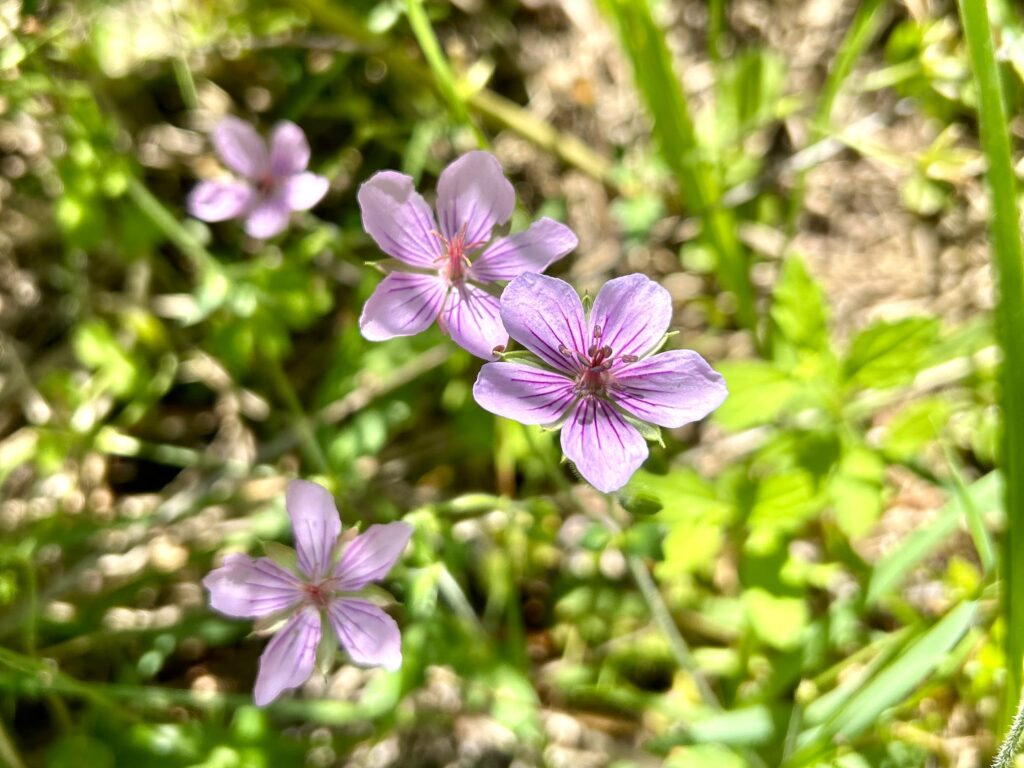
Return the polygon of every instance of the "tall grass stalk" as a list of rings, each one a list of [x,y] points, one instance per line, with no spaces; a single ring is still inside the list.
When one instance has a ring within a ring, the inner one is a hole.
[[[1005,480],[1006,526],[1002,548],[1002,613],[1005,624],[1005,652],[1008,675],[1003,710],[1003,723],[1011,721],[1015,701],[1021,691],[1022,660],[1024,656],[1024,345],[1024,270],[1019,217],[1006,111],[985,0],[959,0],[959,9],[978,95],[978,108],[982,148],[986,156],[991,215],[989,224],[993,262],[997,279],[996,320],[1004,357],[1001,373],[1002,439],[1002,462]]]
[[[718,280],[736,296],[738,320],[746,328],[756,332],[757,316],[754,291],[750,276],[748,258],[738,238],[735,218],[732,211],[720,205],[721,187],[720,172],[707,158],[699,142],[687,99],[675,70],[664,32],[655,19],[648,0],[602,0],[599,4],[616,26],[624,50],[631,62],[637,89],[651,117],[654,135],[664,160],[674,175],[685,204],[692,213],[702,218],[705,237],[718,256]]]
[[[488,141],[480,129],[471,119],[466,105],[459,92],[452,69],[437,38],[421,0],[406,0],[406,10],[410,25],[433,75],[438,90],[447,102],[454,117],[472,131],[480,148],[487,148]]]

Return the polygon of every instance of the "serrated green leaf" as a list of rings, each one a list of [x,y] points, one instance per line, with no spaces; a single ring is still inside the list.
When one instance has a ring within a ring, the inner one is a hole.
[[[843,366],[846,381],[857,386],[877,388],[893,387],[911,381],[926,363],[928,352],[937,339],[939,330],[939,322],[936,318],[916,317],[892,322],[884,321],[876,322],[858,334],[853,340]]]

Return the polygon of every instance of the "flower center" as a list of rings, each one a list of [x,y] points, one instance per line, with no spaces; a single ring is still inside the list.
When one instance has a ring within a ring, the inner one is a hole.
[[[638,356],[625,354],[616,356],[610,345],[601,343],[602,326],[595,326],[592,335],[592,341],[586,352],[574,351],[563,345],[558,349],[563,355],[578,362],[581,366],[575,378],[575,392],[579,395],[600,395],[607,394],[609,389],[615,388],[614,376],[611,369],[619,362],[630,363],[638,360]]]
[[[315,606],[321,609],[326,609],[331,597],[328,581],[317,584],[310,583],[305,585],[304,589],[307,599]]]
[[[277,184],[277,180],[271,172],[267,170],[262,176],[256,184],[257,190],[261,196],[266,197],[270,195],[274,190]]]
[[[435,262],[442,276],[446,278],[451,285],[463,281],[471,263],[467,253],[481,246],[483,242],[466,243],[466,224],[449,240],[436,230],[431,233],[440,241],[443,250]]]

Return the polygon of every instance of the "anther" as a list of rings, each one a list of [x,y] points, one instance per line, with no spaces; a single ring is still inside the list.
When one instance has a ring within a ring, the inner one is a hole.
[[[637,362],[639,358],[637,355],[628,354],[626,355],[622,355],[620,359],[626,363],[630,363]]]

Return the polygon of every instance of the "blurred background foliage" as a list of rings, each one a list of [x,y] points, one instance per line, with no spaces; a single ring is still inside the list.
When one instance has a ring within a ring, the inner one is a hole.
[[[975,88],[954,4],[940,0],[464,0],[4,1],[0,9],[0,762],[13,766],[422,767],[983,766],[995,747],[1007,701],[1007,612],[996,591],[1005,525],[992,287]],[[675,345],[697,349],[726,375],[732,396],[706,424],[672,431],[611,509],[562,466],[552,434],[495,419],[471,401],[478,363],[434,331],[377,345],[362,340],[355,319],[380,274],[364,264],[380,256],[361,228],[354,194],[361,180],[385,167],[411,174],[425,190],[456,154],[481,145],[497,153],[519,193],[514,231],[541,214],[567,221],[582,245],[552,271],[591,291],[612,275],[640,270],[664,282],[677,304]],[[388,586],[398,598],[405,664],[397,674],[343,666],[261,711],[251,704],[250,689],[264,640],[208,609],[199,581],[224,552],[289,538],[282,489],[295,474],[322,480],[336,493],[346,526],[404,518],[417,529]],[[268,129],[280,118],[301,123],[313,146],[313,168],[332,180],[326,200],[271,243],[252,242],[233,223],[206,225],[184,216],[183,199],[196,180],[218,172],[206,132],[228,112]],[[1023,129],[1024,25],[1013,3],[990,2],[1016,154]]]

